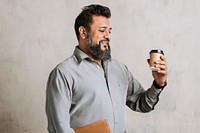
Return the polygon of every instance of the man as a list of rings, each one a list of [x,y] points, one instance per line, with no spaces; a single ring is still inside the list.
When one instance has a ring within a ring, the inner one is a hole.
[[[160,68],[160,71],[152,72],[154,79],[151,87],[146,91],[137,80],[133,76],[126,66],[111,58],[110,51],[110,43],[112,27],[109,21],[111,14],[109,8],[101,5],[89,5],[84,8],[75,21],[75,29],[79,44],[75,49],[74,54],[56,67],[51,73],[47,84],[46,97],[46,112],[48,120],[48,129],[49,133],[74,133],[75,129],[79,128],[104,119],[108,120],[112,133],[126,133],[125,118],[125,105],[135,111],[144,112],[148,112],[154,109],[155,104],[158,102],[158,97],[163,88],[166,86],[167,73],[167,69],[165,57],[161,55],[161,59],[155,63],[156,67]]]

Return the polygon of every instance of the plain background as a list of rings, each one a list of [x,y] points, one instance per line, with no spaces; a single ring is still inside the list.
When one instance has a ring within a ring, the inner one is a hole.
[[[200,131],[200,90],[199,86],[200,80],[200,64],[199,60],[200,56],[200,0],[90,0],[24,0],[0,0],[0,133],[47,133],[47,122],[45,112],[45,89],[48,76],[51,70],[59,63],[68,57],[73,53],[74,47],[78,44],[73,27],[74,21],[83,6],[93,3],[98,3],[110,7],[112,14],[111,23],[113,28],[111,45],[112,51],[112,56],[127,65],[134,75],[143,85],[147,89],[152,83],[153,79],[146,60],[149,56],[149,51],[154,48],[158,48],[163,49],[167,59],[169,75],[168,76],[168,85],[160,96],[160,101],[153,112],[147,113],[140,113],[134,112],[127,108],[127,129],[129,133],[196,133]]]

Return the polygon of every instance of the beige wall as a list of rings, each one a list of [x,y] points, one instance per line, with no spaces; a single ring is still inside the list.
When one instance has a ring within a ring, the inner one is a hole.
[[[127,65],[128,67],[142,84],[147,88],[151,85],[152,80],[151,73],[146,62],[150,49],[155,48],[160,48],[164,50],[168,61],[169,72],[168,85],[161,95],[159,103],[154,111],[150,113],[144,114],[133,112],[127,108],[127,126],[129,133],[135,132],[140,133],[197,133],[200,129],[200,96],[199,82],[200,80],[200,64],[199,60],[200,56],[200,0],[129,0],[125,1],[121,0],[92,0],[93,3],[100,3],[109,6],[112,11],[112,17],[111,21],[113,28],[111,45],[113,57],[118,59]],[[46,133],[46,127],[47,125],[45,113],[45,87],[49,72],[60,62],[72,54],[74,48],[77,44],[77,42],[73,28],[74,20],[77,15],[83,6],[91,3],[90,1],[73,0],[1,0],[0,3],[0,133]]]

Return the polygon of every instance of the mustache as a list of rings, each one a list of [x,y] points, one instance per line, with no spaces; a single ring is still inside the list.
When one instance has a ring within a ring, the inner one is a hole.
[[[98,43],[105,43],[109,44],[110,42],[111,41],[107,38],[102,40]]]

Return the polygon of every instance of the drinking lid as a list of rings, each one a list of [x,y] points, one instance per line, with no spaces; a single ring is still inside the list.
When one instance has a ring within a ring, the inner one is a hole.
[[[159,49],[154,49],[152,50],[151,50],[149,54],[152,53],[159,53],[164,55],[164,54],[163,50]]]

